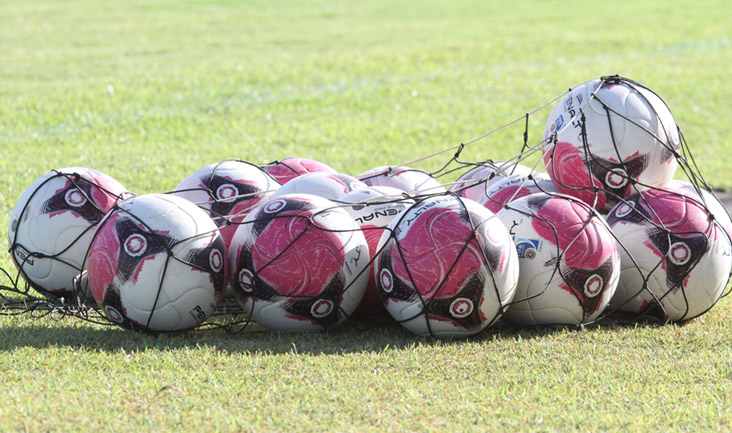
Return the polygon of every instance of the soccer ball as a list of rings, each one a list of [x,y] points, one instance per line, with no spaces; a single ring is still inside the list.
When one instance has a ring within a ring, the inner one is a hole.
[[[368,281],[369,254],[366,239],[356,223],[345,211],[329,200],[309,194],[290,194],[271,199],[249,214],[234,236],[229,256],[232,282],[236,297],[253,320],[270,329],[288,331],[320,330],[333,326],[343,321],[353,313],[361,300]]]
[[[129,194],[121,184],[106,174],[88,168],[72,167],[49,172],[32,183],[22,194],[11,213],[8,237],[10,251],[14,263],[28,283],[40,293],[53,297],[69,298],[73,296],[73,280],[82,270],[83,262],[90,244],[94,228],[109,210]]]
[[[619,287],[611,303],[622,311],[658,317],[662,321],[678,322],[694,318],[708,311],[719,299],[727,283],[732,267],[732,248],[729,237],[723,228],[695,194],[684,188],[668,188],[648,190],[630,196],[611,210],[607,220],[622,246],[621,251],[623,263]]]
[[[376,314],[384,308],[376,287],[376,281],[373,275],[375,264],[374,258],[378,252],[378,246],[379,240],[384,230],[393,219],[415,201],[404,197],[404,192],[398,189],[384,186],[374,186],[353,191],[341,197],[335,202],[346,204],[343,208],[358,223],[364,234],[369,248],[370,256],[372,260],[369,280],[363,298],[353,315],[362,317]]]
[[[519,282],[514,301],[506,313],[506,318],[516,325],[578,325],[593,322],[603,313],[616,289],[620,272],[620,255],[613,235],[604,220],[586,204],[569,196],[554,196],[538,192],[513,201],[510,207],[500,212],[498,217],[508,229],[515,242],[520,264]]]
[[[297,177],[306,173],[317,172],[335,173],[338,171],[324,163],[309,159],[293,157],[289,157],[282,160],[273,162],[262,167],[263,170],[275,179],[282,185]]]
[[[377,263],[375,274],[378,290],[388,312],[406,328],[421,336],[446,337],[458,337],[476,334],[497,321],[513,298],[518,278],[518,261],[516,251],[508,232],[495,215],[474,201],[451,195],[429,197],[411,206],[391,222],[379,241]]]
[[[207,212],[219,228],[225,244],[225,257],[228,257],[228,252],[231,240],[238,226],[244,219],[248,213],[260,203],[266,201],[274,192],[280,188],[280,184],[271,176],[257,166],[247,162],[234,160],[227,160],[222,162],[209,165],[198,170],[183,180],[175,189],[174,194],[192,202]],[[234,296],[230,289],[227,289],[225,297],[230,298]]]
[[[533,173],[531,169],[521,164],[501,161],[497,161],[486,165],[478,165],[460,176],[450,188],[450,191],[455,192],[458,196],[471,199],[477,201],[493,183],[501,180],[508,176],[515,175],[522,175],[527,176]]]
[[[530,175],[517,174],[504,177],[486,186],[485,190],[476,201],[484,206],[489,210],[495,213],[500,212],[506,205],[519,198],[532,194],[541,192],[548,193],[559,193],[557,188],[546,174],[539,173],[535,173]]]
[[[338,173],[314,172],[302,175],[286,183],[272,195],[271,199],[277,198],[289,194],[307,194],[314,195],[331,200],[335,200],[348,193],[354,190],[364,188],[368,185],[346,174]]]
[[[673,116],[663,100],[649,89],[635,82],[616,76],[588,81],[577,87],[561,100],[549,117],[545,126],[543,154],[548,173],[561,192],[577,197],[605,213],[622,198],[649,187],[663,187],[671,180],[677,167],[676,157],[680,147],[678,128]]]
[[[675,190],[678,192],[683,191],[701,206],[706,208],[710,212],[714,219],[722,228],[727,233],[728,237],[732,238],[732,220],[724,205],[720,202],[718,198],[708,191],[700,187],[698,188],[689,182],[678,180],[672,180],[665,189]]]
[[[396,188],[411,194],[423,195],[426,194],[437,194],[446,192],[446,189],[434,178],[428,173],[421,170],[412,168],[395,166],[381,166],[366,171],[356,177],[365,183],[370,186],[386,186]]]
[[[219,228],[227,248],[239,223],[244,219],[249,212],[261,202],[265,201],[281,186],[274,178],[255,165],[247,162],[235,160],[228,160],[208,165],[196,171],[184,179],[174,190],[174,195],[187,199],[208,212]]]
[[[187,330],[198,326],[215,310],[224,293],[225,281],[224,265],[225,257],[224,242],[216,225],[206,213],[187,200],[173,195],[151,194],[138,196],[119,204],[118,208],[108,213],[96,230],[87,258],[87,273],[89,289],[100,308],[111,321],[124,328],[155,333]]]

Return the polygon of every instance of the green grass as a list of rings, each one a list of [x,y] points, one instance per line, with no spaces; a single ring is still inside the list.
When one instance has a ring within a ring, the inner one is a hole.
[[[32,431],[85,431],[110,428],[116,431],[162,430],[247,431],[381,431],[386,430],[441,431],[554,431],[675,431],[726,430],[732,428],[732,417],[728,410],[732,393],[729,308],[720,308],[685,326],[645,327],[605,327],[583,331],[494,329],[467,341],[426,341],[394,326],[361,331],[346,326],[325,333],[291,334],[252,331],[236,336],[199,332],[181,336],[152,337],[86,326],[67,320],[57,324],[6,319],[0,329],[5,399],[0,411],[5,426]]]
[[[2,1],[0,12],[0,237],[6,238],[9,213],[21,192],[36,178],[54,168],[85,165],[110,174],[136,193],[170,191],[183,177],[206,164],[233,157],[261,163],[292,155],[317,159],[353,175],[378,165],[406,162],[474,138],[545,103],[572,86],[591,78],[618,73],[647,84],[667,101],[682,128],[705,178],[715,187],[732,190],[732,124],[728,120],[732,107],[732,21],[726,1],[631,2],[527,1],[386,2],[208,1],[174,2]],[[732,338],[730,299],[724,299],[712,312],[684,326],[642,327],[605,326],[583,331],[494,329],[466,341],[429,342],[395,326],[359,331],[349,326],[318,334],[279,334],[255,329],[233,337],[217,331],[154,338],[67,320],[0,317],[0,374],[3,403],[0,407],[0,430],[37,431],[178,431],[363,430],[648,431],[731,430]],[[508,158],[520,150],[522,128],[514,128],[466,148],[466,159]],[[547,111],[531,118],[531,137],[538,141]],[[420,162],[421,168],[437,169],[446,156]],[[12,270],[8,254],[2,253],[0,267]]]

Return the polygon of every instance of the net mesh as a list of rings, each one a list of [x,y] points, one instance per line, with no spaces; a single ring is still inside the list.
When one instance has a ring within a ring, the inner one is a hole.
[[[419,170],[422,164],[440,167],[428,174],[442,186],[346,201],[335,198],[325,206],[289,203],[284,211],[268,212],[261,210],[280,184],[274,180],[271,188],[240,189],[222,199],[216,187],[206,184],[169,193],[202,192],[207,199],[196,202],[221,228],[230,227],[240,255],[223,255],[227,290],[214,312],[205,316],[196,329],[223,329],[233,333],[242,331],[258,317],[262,304],[274,305],[280,316],[321,329],[349,320],[365,326],[393,319],[430,336],[471,334],[504,318],[516,325],[551,324],[585,326],[604,320],[678,322],[702,315],[729,293],[731,226],[729,214],[704,179],[681,130],[663,114],[667,108],[659,96],[638,83],[620,76],[607,76],[568,90],[540,107],[467,142],[359,177],[366,183]],[[68,247],[49,253],[24,243],[15,230],[9,249],[17,271],[2,269],[0,284],[0,314],[39,317],[72,317],[98,324],[116,324],[88,290],[85,255],[77,266],[65,258]],[[324,280],[314,291],[283,291],[274,284],[273,274],[297,275],[297,265],[314,272],[317,266],[301,258],[321,254],[318,245],[325,240],[342,243],[334,251],[345,261],[353,259],[344,252],[349,241],[358,243],[359,265],[346,271],[347,263],[322,275],[308,275],[309,280]],[[430,210],[430,205],[446,209],[457,217],[442,244],[430,235],[431,265],[413,256],[414,244],[405,233],[410,217],[417,221],[414,209]],[[58,262],[75,269],[71,291],[51,296],[26,270],[34,259]],[[47,181],[61,175],[81,192],[101,216],[70,241],[69,246],[102,227],[112,212],[126,212],[123,197],[98,184],[91,185],[120,199],[109,209],[100,206],[80,174],[55,172]],[[501,254],[491,250],[490,227],[499,220],[513,241],[520,271],[514,285],[495,261]],[[489,149],[493,135],[501,131],[520,151],[507,160],[471,160],[463,155],[470,149]],[[175,261],[216,278],[210,267],[174,251],[175,246],[212,233],[208,231],[172,243],[158,237],[166,262]],[[647,112],[625,111],[606,95],[616,85],[637,96]],[[275,227],[289,230],[289,237],[274,237],[279,246],[258,259],[256,241]],[[659,181],[643,171],[652,170],[653,158],[677,167],[674,181]],[[157,293],[147,323],[126,323],[130,329],[147,330],[154,319],[166,277],[165,270],[153,286]],[[553,118],[540,138],[532,137],[532,120],[546,121],[548,107],[561,107],[563,115]],[[380,307],[361,313],[350,299],[378,292]],[[628,153],[624,147],[631,138],[650,141],[656,154]],[[342,214],[351,215],[359,224],[338,227],[325,222]],[[297,170],[295,162],[272,162],[260,168],[283,167],[288,175]],[[161,236],[145,224],[145,216],[131,215],[153,238]],[[372,209],[369,217],[353,217],[353,209]],[[472,212],[473,201],[495,213]],[[22,224],[27,205],[10,224]],[[660,119],[656,128],[649,126],[649,119]],[[233,212],[232,203],[247,202]],[[579,98],[578,88],[590,89]],[[599,134],[598,118],[605,122]],[[39,184],[28,201],[43,187]],[[389,215],[388,223],[377,217]]]

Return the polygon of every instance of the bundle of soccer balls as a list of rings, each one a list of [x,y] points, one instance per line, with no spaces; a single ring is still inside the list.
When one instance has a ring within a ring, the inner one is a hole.
[[[12,259],[25,279],[37,291],[52,298],[90,300],[107,319],[125,328],[153,332],[171,332],[195,328],[205,322],[227,298],[234,300],[248,319],[274,330],[323,330],[354,317],[389,316],[418,335],[441,337],[474,335],[504,318],[516,325],[586,325],[613,313],[677,322],[703,315],[722,297],[732,269],[732,219],[713,194],[693,183],[672,180],[680,162],[684,166],[679,129],[663,99],[638,83],[617,76],[588,81],[576,87],[561,100],[547,119],[541,148],[545,170],[538,171],[513,161],[465,164],[466,171],[447,188],[430,173],[401,166],[378,167],[352,177],[314,160],[291,158],[261,166],[239,160],[227,160],[198,169],[167,194],[134,195],[109,176],[87,168],[57,169],[35,181],[21,196],[11,215],[9,242]]]

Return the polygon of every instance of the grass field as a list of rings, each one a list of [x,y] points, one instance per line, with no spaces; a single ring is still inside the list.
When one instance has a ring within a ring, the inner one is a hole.
[[[705,179],[716,188],[731,190],[732,140],[732,20],[726,1],[620,1],[600,4],[578,1],[424,1],[200,1],[114,2],[33,0],[22,2],[0,1],[0,236],[6,239],[9,214],[19,195],[34,179],[54,168],[84,165],[110,174],[135,193],[167,192],[192,171],[228,157],[263,163],[288,156],[312,157],[353,175],[378,165],[402,163],[472,139],[539,106],[584,80],[617,73],[647,84],[667,101],[683,130]],[[467,341],[433,341],[419,338],[395,325],[362,330],[349,326],[314,334],[274,333],[255,328],[237,336],[215,331],[157,338],[69,320],[0,317],[0,431],[370,431],[711,431],[732,429],[732,306],[726,297],[709,314],[682,326],[624,326],[609,324],[582,331],[544,329],[516,330],[501,325]],[[506,159],[520,150],[522,128],[479,141],[466,149],[466,160]],[[530,118],[531,136],[538,142],[547,110]],[[437,169],[448,155],[418,163],[419,168]],[[1,253],[0,267],[12,270],[8,253]]]

